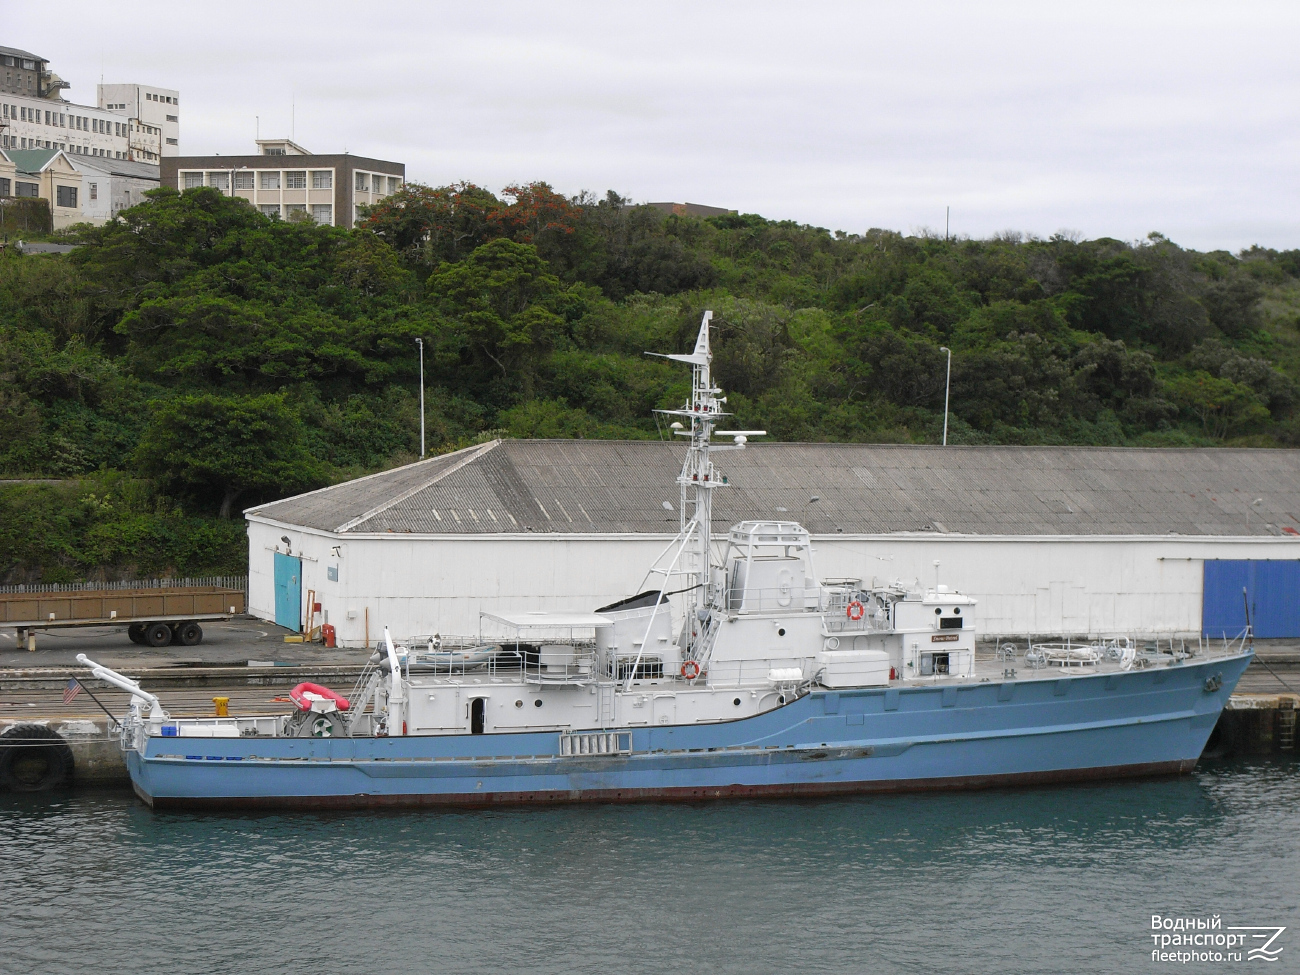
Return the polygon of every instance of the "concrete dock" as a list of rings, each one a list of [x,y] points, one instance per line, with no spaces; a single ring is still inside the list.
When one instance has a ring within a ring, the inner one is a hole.
[[[119,629],[66,631],[42,636],[34,653],[26,651],[0,633],[0,735],[14,725],[41,724],[68,742],[75,764],[73,782],[80,786],[126,786],[126,770],[107,716],[90,696],[91,692],[112,714],[121,715],[129,704],[128,694],[88,678],[85,669],[74,662],[77,652],[139,680],[142,687],[159,695],[169,712],[177,716],[212,716],[215,697],[228,697],[230,714],[278,714],[292,707],[287,692],[300,681],[312,681],[344,694],[350,693],[370,653],[364,650],[328,649],[314,645],[284,643],[285,631],[256,620],[239,620],[205,626],[205,642],[197,647],[146,648],[129,643]],[[1294,749],[1296,712],[1300,707],[1300,641],[1257,641],[1257,657],[1240,682],[1207,747],[1207,755],[1263,754]],[[87,688],[68,705],[62,703],[63,690],[73,676],[84,678]]]

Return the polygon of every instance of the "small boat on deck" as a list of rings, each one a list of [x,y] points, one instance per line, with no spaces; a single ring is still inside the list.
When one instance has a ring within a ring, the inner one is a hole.
[[[176,718],[133,680],[79,656],[92,673],[133,695],[120,738],[136,794],[153,807],[369,807],[819,795],[884,791],[975,788],[1188,772],[1194,767],[1228,697],[1253,657],[1247,640],[1218,652],[1142,654],[1129,645],[1042,646],[1018,669],[1014,649],[977,656],[974,598],[939,586],[817,577],[810,534],[794,521],[756,519],[735,524],[720,540],[712,532],[712,497],[730,484],[713,455],[740,449],[764,431],[720,430],[725,399],[711,377],[710,313],[705,313],[693,351],[666,357],[692,367],[691,399],[679,409],[662,411],[690,445],[679,477],[681,531],[650,568],[640,592],[588,613],[485,613],[474,637],[386,639],[347,698],[316,687],[295,689],[293,711],[277,716]]]

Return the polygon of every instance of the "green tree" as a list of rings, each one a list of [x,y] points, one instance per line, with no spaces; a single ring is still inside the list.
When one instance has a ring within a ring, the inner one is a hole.
[[[516,389],[523,400],[531,397],[540,361],[566,333],[566,322],[580,315],[587,297],[580,286],[565,287],[531,246],[497,238],[477,249],[464,262],[443,264],[429,279],[428,288],[439,299],[448,324],[440,336],[443,355],[452,350],[465,360],[464,365],[489,370]]]
[[[1244,433],[1270,419],[1269,411],[1254,391],[1245,386],[1227,379],[1215,378],[1202,370],[1191,374],[1173,377],[1166,385],[1172,399],[1189,414],[1200,421],[1204,431],[1217,439],[1222,439],[1233,433]]]
[[[295,411],[286,403],[283,393],[241,398],[200,393],[158,402],[134,455],[139,470],[166,487],[206,501],[219,499],[218,517],[229,519],[234,501],[246,493],[280,496],[313,487],[323,482],[320,468],[304,447],[303,429]]]

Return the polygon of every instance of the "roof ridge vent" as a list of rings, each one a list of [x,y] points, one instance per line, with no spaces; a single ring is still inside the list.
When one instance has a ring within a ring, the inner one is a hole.
[[[427,480],[387,500],[380,505],[341,525],[333,530],[337,533],[344,533],[363,523],[422,491],[482,456],[501,443],[500,439],[495,439],[468,453],[455,463],[439,471]]]

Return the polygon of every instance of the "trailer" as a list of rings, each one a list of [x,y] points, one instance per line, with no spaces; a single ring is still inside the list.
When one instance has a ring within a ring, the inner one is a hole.
[[[172,643],[191,647],[201,642],[203,633],[200,623],[227,620],[245,612],[245,594],[244,590],[213,586],[0,594],[0,627],[16,628],[19,645],[27,641],[29,649],[34,649],[34,631],[60,628],[101,626],[125,626],[132,643],[162,648]]]

